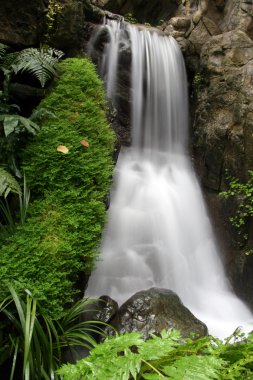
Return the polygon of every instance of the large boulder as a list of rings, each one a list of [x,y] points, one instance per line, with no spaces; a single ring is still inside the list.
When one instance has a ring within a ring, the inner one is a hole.
[[[111,324],[121,333],[136,331],[141,332],[146,339],[151,333],[160,334],[163,329],[168,329],[172,328],[180,330],[184,337],[189,336],[193,334],[197,336],[205,336],[207,333],[207,329],[206,325],[195,317],[182,303],[177,294],[170,290],[158,288],[150,288],[136,293],[120,307],[115,317],[112,319]]]

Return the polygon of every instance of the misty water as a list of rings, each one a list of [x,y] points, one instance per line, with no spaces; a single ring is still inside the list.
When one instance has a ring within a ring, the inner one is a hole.
[[[92,273],[85,296],[96,297],[107,294],[121,304],[137,291],[154,287],[160,287],[174,290],[195,316],[207,324],[210,334],[221,337],[229,336],[238,326],[248,327],[253,320],[252,314],[242,301],[235,296],[226,278],[219,252],[198,182],[187,151],[188,135],[188,114],[187,81],[184,63],[180,49],[174,39],[114,21],[108,21],[100,30],[107,29],[110,41],[106,44],[100,70],[106,84],[108,98],[115,102],[117,89],[118,65],[120,47],[130,41],[132,56],[131,70],[132,126],[132,147],[122,149],[115,169],[114,182],[111,192],[111,203],[108,212],[108,222],[104,232],[101,248],[101,255],[96,270]]]

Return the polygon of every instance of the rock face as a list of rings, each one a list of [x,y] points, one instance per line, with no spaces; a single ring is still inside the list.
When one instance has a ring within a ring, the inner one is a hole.
[[[46,23],[46,15],[48,3],[48,0],[19,1],[11,0],[0,2],[0,42],[10,45],[25,47],[39,44],[42,36],[45,31]]]
[[[146,339],[150,333],[158,334],[164,329],[168,329],[172,328],[179,329],[184,337],[194,334],[197,336],[203,336],[207,335],[207,329],[206,325],[197,319],[182,303],[179,297],[171,290],[155,288],[151,288],[151,289],[138,292],[134,295],[120,307],[115,317],[112,319],[111,324],[121,333],[136,331],[142,332]]]
[[[117,0],[105,0],[99,2],[108,10],[114,13],[125,15],[129,15],[140,23],[149,23],[152,25],[156,25],[162,21],[167,20],[174,15],[178,8],[178,0],[172,0],[169,1],[165,0]]]
[[[252,295],[253,287],[249,279],[253,274],[252,260],[240,252],[234,229],[230,226],[228,221],[235,206],[219,197],[219,192],[226,189],[227,183],[226,172],[244,181],[247,177],[247,171],[253,167],[253,107],[252,103],[253,65],[252,14],[253,6],[251,1],[235,1],[231,0],[224,2],[206,2],[207,7],[197,21],[198,10],[192,15],[191,28],[184,34],[187,41],[185,52],[188,69],[193,73],[193,91],[191,95],[192,125],[192,136],[193,150],[196,166],[203,186],[223,252],[228,274],[231,281],[236,291],[253,307],[253,300]],[[207,31],[207,18],[217,27]],[[201,28],[201,33],[197,33],[198,28]]]
[[[90,37],[93,26],[88,23],[93,22],[100,22],[103,16],[104,12],[98,8],[89,0],[58,0],[51,4],[46,0],[20,1],[10,0],[8,1],[1,1],[0,6],[0,42],[14,47],[23,48],[30,46],[37,46],[43,41],[58,49],[64,50],[69,55],[80,54],[81,49]],[[54,9],[52,4],[57,4]]]

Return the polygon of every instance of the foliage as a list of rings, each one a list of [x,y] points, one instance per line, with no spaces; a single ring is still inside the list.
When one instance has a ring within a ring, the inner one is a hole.
[[[2,91],[0,91],[0,156],[1,164],[8,168],[16,177],[21,177],[17,165],[18,152],[24,141],[26,132],[35,135],[39,129],[33,114],[30,118],[20,115],[20,109],[18,105],[10,103],[10,83],[14,74],[21,72],[28,71],[37,78],[43,87],[48,79],[50,79],[57,74],[57,64],[63,53],[51,48],[36,49],[32,48],[25,49],[19,52],[9,52],[10,48],[0,43],[0,69],[4,76],[2,87]]]
[[[91,333],[100,333],[101,329],[91,321],[80,322],[79,317],[84,311],[90,301],[83,299],[69,309],[63,319],[56,321],[52,319],[42,311],[39,303],[28,290],[25,291],[26,299],[20,297],[12,287],[10,287],[10,295],[4,300],[0,306],[0,311],[1,321],[5,320],[5,331],[2,331],[2,340],[0,350],[0,363],[1,367],[5,363],[7,359],[11,362],[9,379],[12,380],[16,374],[23,374],[19,378],[25,380],[56,379],[60,378],[54,372],[62,362],[62,349],[68,347],[76,346],[83,347],[90,349],[96,345],[96,341],[92,338]],[[8,320],[11,325],[11,329],[7,335],[6,330],[9,330]]]
[[[30,191],[27,186],[25,173],[23,179],[23,192],[21,187],[14,177],[9,173],[4,170],[5,169],[0,168],[0,187],[2,179],[2,190],[5,191],[1,194],[3,198],[0,197],[0,213],[4,222],[0,222],[0,238],[6,236],[11,235],[15,230],[18,223],[24,225],[28,209],[30,197]],[[19,209],[12,210],[7,196],[11,191],[14,195],[18,194],[19,202]]]
[[[137,24],[138,22],[138,20],[131,14],[133,13],[128,13],[124,15],[124,20],[129,23],[132,24]]]
[[[57,74],[57,69],[59,60],[63,56],[63,52],[57,50],[49,47],[44,47],[42,48],[28,48],[21,51],[17,56],[13,64],[12,65],[12,69],[15,74],[26,71],[30,73],[38,79],[43,88],[48,80],[54,78]]]
[[[47,27],[46,40],[48,40],[50,36],[50,34],[54,31],[56,20],[57,15],[60,13],[63,7],[63,4],[57,0],[49,0],[47,16]]]
[[[5,55],[9,48],[7,45],[0,43],[0,58],[4,56]]]
[[[58,69],[58,61],[63,57],[63,52],[50,47],[32,48],[27,48],[17,52],[9,52],[6,46],[2,44],[2,50],[0,44],[0,68],[3,72],[7,80],[10,81],[12,75],[25,72],[29,72],[33,76],[38,79],[41,86],[44,87],[47,81],[53,78],[57,75]]]
[[[252,378],[253,372],[253,334],[250,334],[246,341],[245,337],[233,344],[232,341],[233,336],[229,337],[225,343],[210,336],[192,340],[188,338],[183,340],[178,331],[171,330],[169,331],[163,331],[160,338],[154,335],[149,340],[145,341],[142,337],[140,333],[129,333],[124,335],[108,338],[101,344],[92,349],[88,357],[79,361],[76,365],[65,365],[57,372],[62,375],[64,380],[82,380],[86,379],[95,380],[119,380],[138,379],[156,380],[163,379],[182,380],[243,379],[248,379]]]
[[[2,196],[5,198],[7,197],[10,192],[17,193],[15,194],[19,194],[21,193],[21,189],[19,184],[15,178],[8,172],[3,168],[0,167],[0,196]]]
[[[58,318],[63,312],[64,305],[72,301],[76,292],[75,288],[79,273],[84,271],[88,272],[93,268],[98,252],[98,248],[105,217],[105,206],[104,202],[110,186],[113,166],[112,156],[114,140],[114,135],[106,120],[106,111],[103,84],[98,78],[92,63],[86,59],[66,59],[60,65],[62,72],[60,77],[51,93],[38,108],[46,108],[49,113],[42,120],[40,132],[31,140],[23,155],[25,173],[32,196],[26,218],[26,223],[22,226],[18,225],[14,234],[8,238],[3,239],[0,249],[0,290],[2,297],[6,295],[6,282],[13,283],[17,291],[24,288],[30,289],[32,293],[49,313]],[[56,148],[61,144],[67,146],[69,150],[68,154],[59,153]],[[89,147],[85,147],[79,143],[83,140],[89,141]]]
[[[192,84],[193,86],[193,90],[197,93],[205,86],[207,79],[206,77],[205,79],[204,73],[196,72],[194,76]]]
[[[220,195],[226,199],[231,198],[235,199],[237,201],[237,205],[234,216],[230,217],[230,221],[234,227],[238,230],[238,234],[243,237],[245,242],[248,238],[248,234],[244,232],[243,228],[245,227],[249,217],[253,217],[253,171],[248,171],[248,182],[242,183],[236,178],[228,176],[227,178],[229,182],[229,187],[227,191],[220,193]],[[252,249],[251,251],[247,251],[247,254],[252,253]]]
[[[27,118],[17,115],[14,114],[10,115],[2,114],[4,115],[0,115],[0,123],[2,120],[5,136],[7,137],[12,133],[19,133],[23,131],[21,130],[25,130],[35,135],[38,130],[39,130],[39,126],[31,120]]]

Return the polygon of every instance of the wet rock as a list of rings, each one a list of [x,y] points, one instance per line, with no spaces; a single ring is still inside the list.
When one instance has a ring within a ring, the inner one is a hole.
[[[179,297],[172,291],[167,289],[151,288],[151,289],[138,292],[134,295],[120,307],[115,318],[111,322],[114,327],[121,333],[136,331],[142,332],[146,339],[150,333],[158,334],[164,329],[168,329],[172,328],[179,329],[184,337],[195,333],[198,336],[203,336],[207,335],[207,329],[206,325],[197,319],[182,303]]]
[[[98,321],[106,323],[109,323],[116,313],[118,309],[118,305],[117,302],[112,299],[108,296],[102,296],[98,298],[98,299],[93,302],[88,304],[84,310],[84,311],[81,316],[81,321]]]

